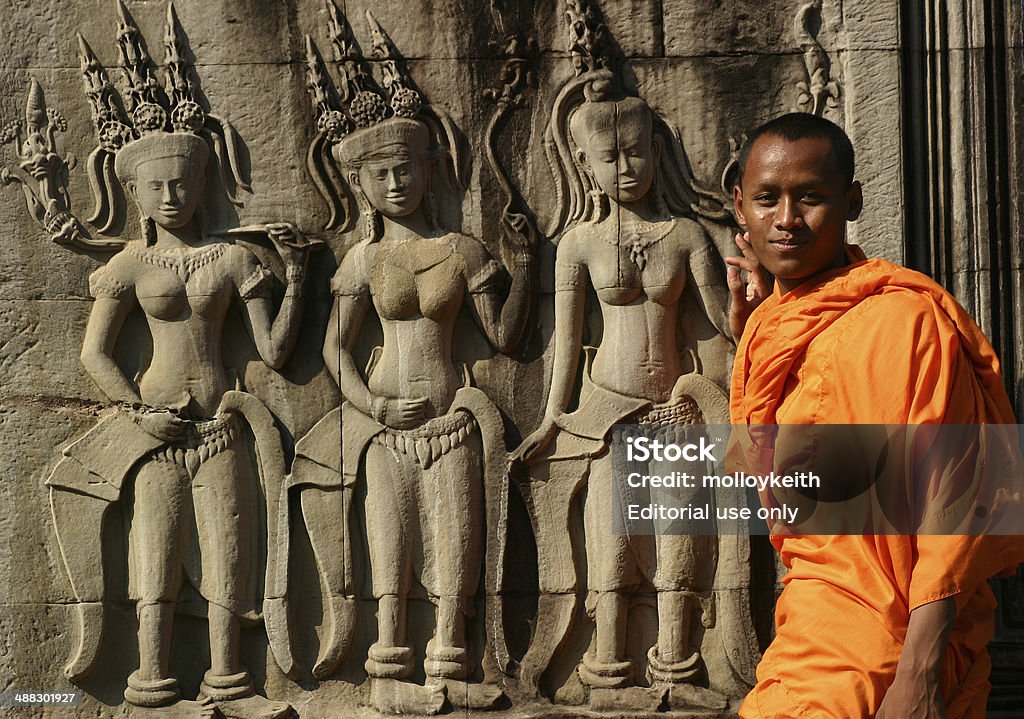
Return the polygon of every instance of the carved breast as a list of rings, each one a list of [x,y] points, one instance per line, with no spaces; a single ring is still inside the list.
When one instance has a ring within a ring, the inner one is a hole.
[[[378,312],[383,319],[404,320],[420,316],[440,322],[452,314],[461,303],[465,285],[464,275],[465,261],[450,245],[428,240],[416,240],[379,251],[373,261],[369,276],[370,291]]]
[[[647,248],[642,270],[628,246],[615,247],[609,244],[593,245],[588,262],[588,269],[597,294],[602,303],[621,306],[630,304],[645,298],[662,305],[669,305],[676,302],[685,284],[685,268],[675,253],[668,252],[670,244],[666,242]]]
[[[140,270],[136,284],[136,292],[140,305],[146,314],[157,319],[168,321],[183,319],[194,313],[200,316],[206,316],[212,312],[214,307],[223,304],[224,297],[228,290],[228,273],[220,270],[218,260],[225,255],[225,245],[214,245],[206,248],[172,251],[160,251],[149,248],[131,247],[131,253],[140,262]]]

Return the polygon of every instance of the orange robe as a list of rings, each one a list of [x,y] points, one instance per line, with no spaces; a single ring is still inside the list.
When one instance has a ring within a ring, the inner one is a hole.
[[[830,271],[784,295],[778,289],[752,313],[738,348],[731,390],[731,411],[733,424],[1014,424],[1014,416],[1000,377],[996,355],[976,324],[948,293],[927,277],[883,260],[866,259],[858,247],[848,246],[849,266]],[[1024,540],[1005,537],[870,535],[771,537],[788,571],[776,609],[777,635],[757,668],[757,683],[739,711],[743,719],[786,717],[857,719],[874,716],[894,675],[912,609],[953,595],[958,612],[945,657],[942,686],[949,719],[984,718],[991,664],[985,647],[994,632],[994,598],[986,579],[1024,561]]]

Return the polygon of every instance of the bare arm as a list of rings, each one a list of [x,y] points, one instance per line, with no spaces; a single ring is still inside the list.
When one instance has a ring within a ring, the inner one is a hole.
[[[700,244],[693,248],[688,257],[687,266],[692,286],[706,316],[716,330],[724,337],[735,343],[735,339],[729,327],[729,290],[722,282],[719,256],[702,231],[698,239]]]
[[[113,401],[142,406],[142,400],[136,389],[127,379],[112,357],[119,335],[132,304],[127,296],[116,298],[100,295],[95,301],[87,325],[81,356],[81,360],[87,371],[102,392]],[[173,412],[160,408],[142,407],[132,412],[135,419],[145,431],[163,441],[173,441],[179,438],[186,429],[186,423]]]
[[[529,313],[532,272],[532,262],[530,256],[525,253],[517,257],[512,272],[512,281],[507,298],[503,299],[493,288],[486,286],[478,290],[470,287],[471,309],[474,317],[493,346],[501,353],[508,354],[513,351],[521,339],[525,329]]]
[[[554,436],[557,427],[556,420],[566,410],[571,393],[582,343],[585,303],[586,272],[582,265],[570,263],[556,262],[555,283],[554,356],[551,385],[549,392],[544,420],[539,428],[526,438],[514,454],[515,458],[528,461],[544,450]]]
[[[243,318],[248,332],[253,339],[261,358],[272,368],[279,369],[284,365],[294,348],[301,322],[305,281],[305,273],[308,257],[308,245],[297,230],[289,225],[280,223],[267,226],[268,235],[275,245],[285,264],[287,285],[284,298],[275,317],[273,310],[273,304],[268,292],[254,291],[250,293],[244,284],[252,281],[253,275],[247,272],[240,280],[240,289],[244,304]],[[255,272],[267,272],[261,268],[254,267]]]
[[[302,297],[304,280],[294,280],[289,282],[284,299],[276,317],[273,316],[273,303],[269,297],[254,297],[245,301],[243,316],[248,332],[253,339],[261,358],[272,368],[279,369],[283,366],[294,348],[301,320],[303,306]]]
[[[323,353],[325,364],[347,400],[363,413],[370,414],[373,397],[356,366],[351,351],[360,329],[369,303],[368,296],[341,295],[336,297],[328,324]]]
[[[946,714],[941,692],[941,672],[950,634],[956,618],[955,602],[952,596],[917,607],[911,611],[905,640],[892,684],[886,693],[875,719],[943,719]]]
[[[113,359],[113,354],[117,340],[126,318],[131,309],[131,302],[127,297],[117,298],[101,296],[94,301],[89,317],[81,354],[81,360],[87,372],[102,392],[110,399],[115,402],[141,403],[141,399],[135,387],[131,384]]]
[[[422,420],[426,412],[427,398],[391,398],[372,394],[356,365],[351,351],[357,339],[370,299],[368,294],[340,295],[335,300],[328,326],[323,353],[325,364],[347,400],[360,411],[386,426],[402,429],[414,426]]]

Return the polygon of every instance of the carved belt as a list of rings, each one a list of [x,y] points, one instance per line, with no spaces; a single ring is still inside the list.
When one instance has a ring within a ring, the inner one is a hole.
[[[460,411],[431,419],[418,427],[406,430],[388,428],[373,437],[371,441],[403,454],[411,457],[425,469],[442,456],[464,443],[467,437],[477,429],[477,422],[469,412]]]
[[[186,430],[186,437],[155,451],[151,457],[180,465],[193,474],[200,465],[229,446],[238,436],[239,422],[235,414],[229,412],[208,420],[190,422]]]
[[[636,424],[659,426],[678,424],[695,424],[704,422],[703,416],[695,400],[687,396],[681,396],[675,398],[667,404],[656,406],[648,410],[642,411],[636,414],[628,420]]]

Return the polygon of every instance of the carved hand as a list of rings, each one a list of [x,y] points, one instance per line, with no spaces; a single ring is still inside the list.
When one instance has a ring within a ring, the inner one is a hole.
[[[742,334],[748,318],[753,311],[771,292],[771,287],[751,246],[748,233],[735,235],[735,241],[743,257],[726,257],[727,268],[727,280],[731,297],[729,313],[729,327],[734,339],[738,342]],[[747,273],[745,283],[740,275],[740,269]]]
[[[285,264],[286,267],[304,267],[308,257],[308,252],[311,244],[299,230],[291,224],[286,222],[268,223],[265,227],[268,235]]]
[[[390,398],[384,399],[384,416],[380,421],[387,426],[396,429],[408,429],[420,423],[425,415],[428,401],[425,396],[413,399]]]
[[[557,432],[558,428],[553,419],[546,417],[541,425],[522,442],[512,453],[512,461],[517,463],[530,464],[547,448]]]
[[[517,254],[531,256],[536,242],[536,236],[526,215],[506,209],[502,216],[502,221],[507,239],[517,252]]]
[[[187,427],[187,422],[169,411],[157,410],[145,412],[139,420],[139,424],[146,432],[160,440],[168,442],[174,442],[182,437]]]

